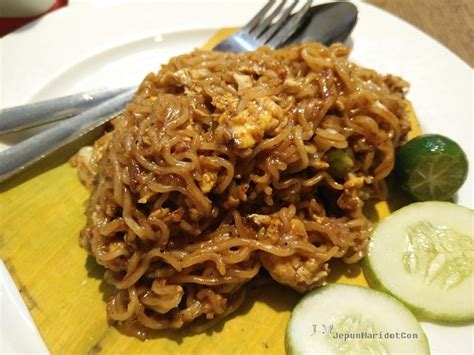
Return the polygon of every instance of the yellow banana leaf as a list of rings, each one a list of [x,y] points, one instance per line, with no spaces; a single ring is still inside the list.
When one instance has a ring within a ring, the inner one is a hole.
[[[180,354],[284,354],[284,336],[286,324],[292,308],[301,296],[276,283],[249,290],[247,299],[242,308],[207,333],[193,334],[174,330],[161,332],[159,337],[144,342],[123,334],[106,322],[105,301],[113,290],[102,280],[103,270],[78,244],[78,234],[85,224],[84,203],[89,194],[79,182],[76,171],[65,160],[84,142],[79,142],[73,146],[67,147],[16,178],[0,185],[0,253],[50,351],[54,354],[139,353]],[[334,282],[367,285],[360,268],[357,264],[349,268],[340,264],[334,266],[329,282]],[[385,217],[393,208],[403,205],[404,201],[391,200],[368,207],[369,213],[375,218]],[[203,48],[211,48],[235,30],[223,28]],[[412,136],[418,135],[420,130],[412,110],[410,114],[413,127]],[[311,329],[301,329],[310,333]]]

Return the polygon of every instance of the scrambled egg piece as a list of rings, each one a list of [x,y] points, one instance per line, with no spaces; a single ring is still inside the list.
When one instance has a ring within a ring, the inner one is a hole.
[[[237,109],[238,103],[238,99],[235,97],[230,93],[225,93],[227,94],[213,97],[212,102],[212,106],[213,104],[216,108],[216,109],[224,112],[227,111],[233,112]]]
[[[233,77],[236,82],[238,86],[238,89],[239,91],[244,89],[249,88],[253,86],[252,78],[248,75],[247,75],[235,73],[234,72]]]
[[[199,186],[201,190],[203,193],[207,193],[211,191],[215,184],[217,180],[217,173],[215,172],[204,172],[203,176],[201,181],[199,181]]]
[[[299,292],[305,292],[317,286],[321,285],[328,273],[328,268],[323,258],[305,256],[298,253],[284,257],[262,252],[259,259],[275,281],[288,286]],[[294,217],[290,222],[291,228],[287,233],[283,229],[283,225],[280,219],[277,215],[266,215],[252,214],[247,217],[260,228],[263,228],[264,232],[263,236],[274,245],[282,246],[297,240],[304,241],[308,241],[308,237],[303,222]]]
[[[263,139],[265,133],[273,130],[278,127],[280,120],[283,116],[283,110],[274,101],[267,97],[263,98],[259,98],[250,102],[245,109],[233,117],[227,118],[225,123],[236,147],[240,149],[245,149],[254,147],[257,143]]]
[[[263,265],[269,272],[273,279],[280,283],[288,286],[298,292],[306,292],[322,284],[325,278],[328,274],[328,266],[321,260],[311,257],[306,257],[297,254],[285,257],[277,257],[273,255],[265,253],[261,253],[260,259]]]

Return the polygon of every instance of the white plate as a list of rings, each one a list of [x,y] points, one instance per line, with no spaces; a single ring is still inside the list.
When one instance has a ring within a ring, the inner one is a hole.
[[[139,83],[147,72],[156,70],[172,56],[200,46],[219,28],[238,26],[246,22],[263,4],[265,0],[220,0],[171,0],[143,1],[114,5],[104,0],[101,7],[83,3],[59,10],[17,32],[7,36],[0,41],[1,48],[2,86],[1,106],[6,107],[101,87],[114,87]],[[468,154],[471,167],[473,166],[473,71],[468,65],[440,44],[410,25],[391,15],[365,3],[357,2],[360,13],[359,20],[352,36],[354,45],[351,60],[380,72],[400,75],[412,84],[408,97],[412,102],[424,132],[441,133],[456,140]],[[458,353],[473,354],[473,326],[449,327],[423,323],[433,353]],[[459,193],[458,203],[473,208],[473,174],[471,169],[468,179]],[[2,318],[2,325],[9,323],[8,319]]]

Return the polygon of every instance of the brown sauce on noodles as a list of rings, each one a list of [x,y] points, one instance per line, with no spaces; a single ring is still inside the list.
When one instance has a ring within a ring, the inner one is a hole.
[[[190,327],[202,331],[238,308],[245,298],[245,285],[264,267],[275,280],[302,293],[322,284],[329,271],[327,261],[338,257],[352,264],[363,257],[370,224],[362,213],[363,200],[373,197],[382,198],[385,190],[384,179],[393,169],[395,148],[404,142],[409,126],[403,94],[409,85],[399,78],[381,75],[347,61],[348,49],[338,43],[328,48],[315,42],[276,50],[265,49],[239,54],[197,50],[174,58],[156,74],[150,74],[144,79],[133,100],[115,120],[112,129],[96,142],[93,148],[84,148],[74,159],[82,179],[91,191],[87,209],[87,224],[80,236],[80,244],[106,268],[105,279],[118,290],[107,305],[108,318],[119,322],[130,333],[141,336],[151,329]],[[342,175],[331,174],[330,153],[340,149],[352,159],[351,168]]]

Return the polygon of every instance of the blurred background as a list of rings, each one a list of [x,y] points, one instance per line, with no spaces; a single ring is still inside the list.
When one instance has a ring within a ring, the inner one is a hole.
[[[431,36],[443,44],[460,57],[472,67],[474,66],[474,47],[471,42],[474,37],[474,1],[470,0],[366,0],[368,2],[402,18]],[[4,36],[18,28],[30,22],[65,6],[79,6],[85,4],[113,5],[115,3],[136,2],[138,7],[141,1],[160,1],[158,0],[28,0],[0,0],[0,37]]]

